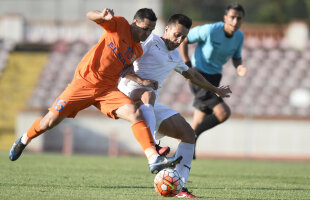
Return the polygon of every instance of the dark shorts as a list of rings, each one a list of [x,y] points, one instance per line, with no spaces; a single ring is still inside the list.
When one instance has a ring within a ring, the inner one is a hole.
[[[210,114],[213,112],[213,108],[218,104],[223,102],[223,99],[219,97],[215,94],[211,92],[201,88],[200,87],[190,83],[190,88],[194,95],[194,99],[193,106],[197,109],[208,114]],[[222,75],[220,74],[207,74],[200,71],[196,69],[198,72],[212,84],[217,87],[219,86],[221,79]]]

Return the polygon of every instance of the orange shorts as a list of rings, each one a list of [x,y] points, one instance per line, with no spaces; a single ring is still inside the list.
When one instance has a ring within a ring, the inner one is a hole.
[[[56,99],[54,103],[49,109],[51,111],[55,114],[63,117],[67,117],[74,118],[78,112],[92,105],[96,107],[104,114],[109,117],[114,119],[118,119],[114,112],[116,110],[125,104],[129,104],[134,103],[131,99],[121,92],[116,87],[104,88],[96,88],[92,87],[84,81],[80,80],[81,81],[74,81],[70,83],[60,96]]]

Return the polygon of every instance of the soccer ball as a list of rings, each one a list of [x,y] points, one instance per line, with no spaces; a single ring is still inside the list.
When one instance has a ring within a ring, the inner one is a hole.
[[[178,172],[174,169],[170,168],[166,168],[162,170],[155,176],[154,183],[154,185],[155,189],[159,195],[163,196],[168,197],[174,196],[179,193],[182,188],[183,184],[183,183]]]

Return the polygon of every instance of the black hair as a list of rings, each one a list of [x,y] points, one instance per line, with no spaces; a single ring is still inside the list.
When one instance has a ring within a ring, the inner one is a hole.
[[[157,18],[155,14],[152,9],[146,8],[141,8],[143,9],[139,9],[134,16],[134,19],[138,20],[142,20],[142,21],[146,18],[150,20],[151,21],[157,21]]]
[[[245,16],[245,12],[244,9],[241,4],[240,4],[236,2],[234,3],[229,4],[225,10],[225,15],[226,15],[230,9],[233,9],[243,13],[243,16]]]
[[[192,21],[188,16],[181,14],[175,14],[171,16],[168,20],[167,26],[168,25],[178,23],[184,26],[188,29],[190,29],[190,28],[192,25]]]

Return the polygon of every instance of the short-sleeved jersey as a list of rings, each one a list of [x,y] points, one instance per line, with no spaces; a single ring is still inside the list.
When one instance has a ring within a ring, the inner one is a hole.
[[[140,77],[144,79],[149,79],[158,81],[159,88],[162,86],[163,82],[168,76],[171,71],[174,70],[179,73],[182,74],[183,71],[187,71],[189,69],[182,59],[177,49],[169,51],[166,45],[162,39],[158,36],[154,34],[151,34],[146,41],[142,43],[143,53],[142,57],[138,59],[134,62],[134,70],[136,74]],[[121,81],[126,81],[123,77]]]
[[[229,58],[236,59],[241,59],[241,53],[244,37],[244,36],[241,30],[237,30],[232,37],[226,37],[224,30],[224,22],[218,22],[213,24],[207,24],[202,26],[198,26],[190,30],[188,36],[187,36],[189,43],[198,43],[194,53],[192,57],[192,63],[196,68],[205,73],[210,74],[222,74],[222,66],[227,62]]]
[[[74,80],[83,79],[96,87],[117,87],[118,81],[120,77],[120,72],[133,62],[136,59],[142,55],[143,51],[140,42],[135,42],[133,39],[128,21],[122,17],[115,16],[112,19],[99,24],[105,30],[97,44],[91,49],[88,52],[83,58],[79,64],[76,70]]]

